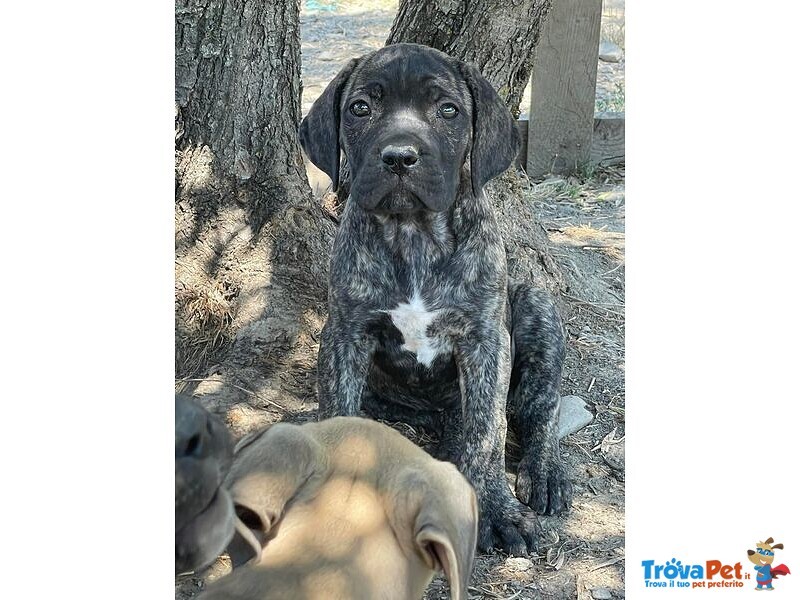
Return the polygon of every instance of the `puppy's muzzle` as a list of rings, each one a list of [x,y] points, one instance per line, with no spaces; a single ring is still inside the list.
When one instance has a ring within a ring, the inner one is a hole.
[[[419,161],[419,151],[413,145],[397,145],[391,144],[384,147],[381,153],[381,159],[386,169],[398,175],[402,175],[417,166]]]

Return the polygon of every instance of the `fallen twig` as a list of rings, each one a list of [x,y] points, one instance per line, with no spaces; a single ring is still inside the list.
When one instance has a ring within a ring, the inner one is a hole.
[[[222,380],[209,377],[210,378],[185,378],[176,380],[176,383],[195,382],[203,382],[210,381],[230,386],[252,396],[260,401],[262,401],[282,411],[288,415],[294,415],[293,412],[277,403],[261,396],[255,392],[238,385]]]
[[[616,557],[589,569],[589,573],[612,565],[620,562],[624,560],[626,556],[622,555],[623,556]]]

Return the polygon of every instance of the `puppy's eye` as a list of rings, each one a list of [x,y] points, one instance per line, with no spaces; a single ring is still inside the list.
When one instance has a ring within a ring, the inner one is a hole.
[[[367,116],[372,112],[368,104],[362,100],[355,100],[350,106],[350,112],[354,115],[358,117],[362,117]]]
[[[458,114],[459,110],[454,104],[450,103],[444,103],[440,108],[440,112],[442,116],[446,119],[452,119]]]

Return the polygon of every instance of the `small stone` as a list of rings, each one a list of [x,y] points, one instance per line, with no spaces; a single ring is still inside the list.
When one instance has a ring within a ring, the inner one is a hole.
[[[511,557],[505,560],[505,565],[509,570],[517,572],[526,571],[533,567],[532,561],[526,558],[522,557]]]
[[[607,588],[596,588],[591,591],[592,597],[596,600],[611,600],[612,596],[611,591]]]
[[[623,52],[621,48],[615,44],[609,41],[601,41],[599,48],[599,59],[605,62],[617,63],[623,58]]]
[[[611,191],[602,193],[597,196],[597,199],[606,202],[612,203],[616,206],[620,206],[624,200],[625,196],[624,188],[623,190],[616,189]]]
[[[625,448],[624,441],[606,446],[605,448],[601,447],[601,454],[606,463],[614,469],[618,471],[624,472],[625,464]]]
[[[578,431],[593,421],[594,417],[592,413],[586,408],[586,404],[583,399],[578,396],[565,396],[561,398],[561,404],[559,413],[558,436],[561,439],[570,434]]]

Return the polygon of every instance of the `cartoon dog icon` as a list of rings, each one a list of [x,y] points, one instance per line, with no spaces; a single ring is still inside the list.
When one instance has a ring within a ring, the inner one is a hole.
[[[771,536],[766,540],[756,544],[756,550],[747,550],[748,558],[755,566],[757,573],[757,585],[756,590],[760,591],[764,589],[769,590],[773,590],[772,579],[780,576],[784,576],[790,574],[790,570],[786,565],[782,564],[772,567],[775,555],[774,549],[783,549],[784,547],[782,543],[775,544],[773,538]]]

